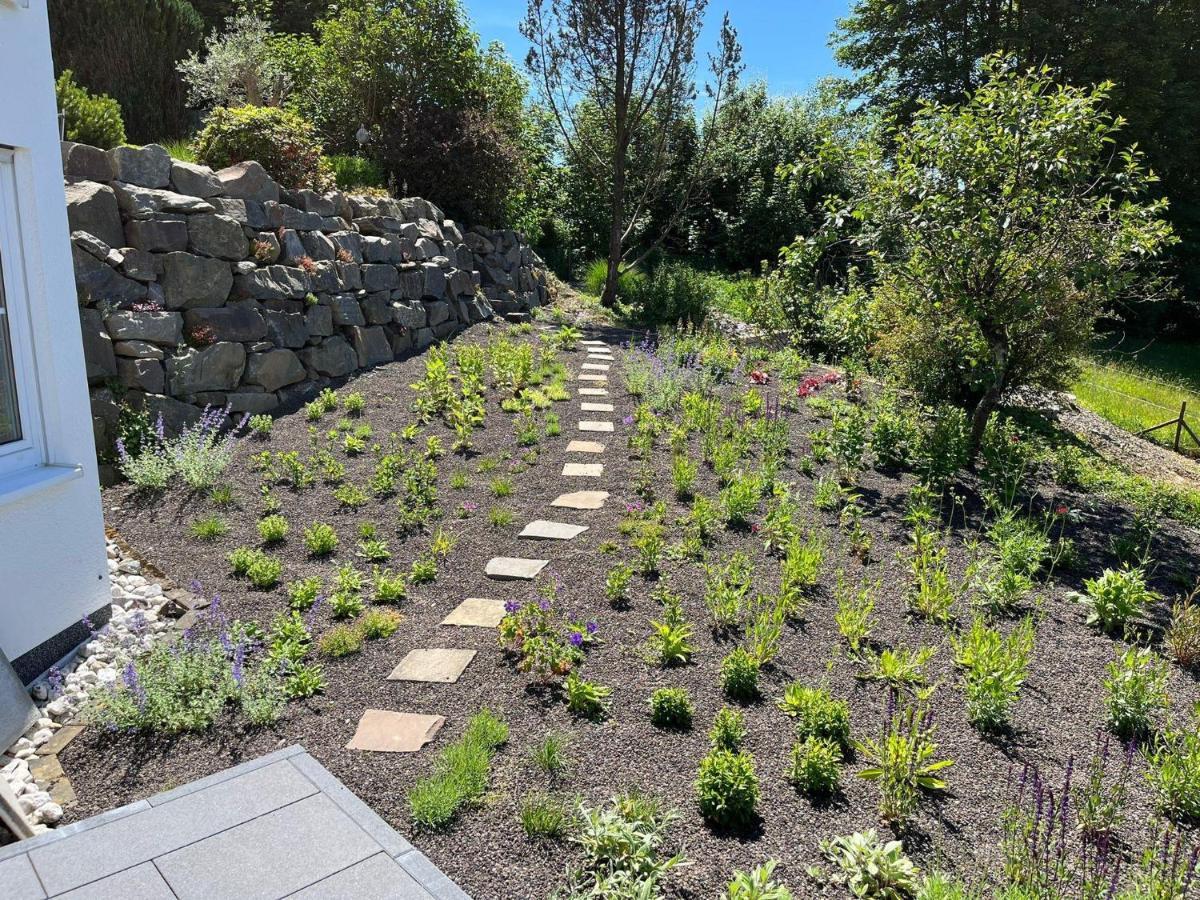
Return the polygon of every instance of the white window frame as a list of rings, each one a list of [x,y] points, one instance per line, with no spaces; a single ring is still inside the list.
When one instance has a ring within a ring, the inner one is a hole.
[[[0,275],[3,279],[5,306],[22,438],[17,441],[0,445],[0,479],[44,465],[46,445],[33,344],[30,297],[26,275],[17,180],[17,154],[9,148],[0,145]]]

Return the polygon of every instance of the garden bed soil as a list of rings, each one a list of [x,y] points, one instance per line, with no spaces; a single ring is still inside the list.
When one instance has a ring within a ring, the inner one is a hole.
[[[644,660],[650,621],[661,609],[649,596],[658,583],[635,576],[628,607],[615,610],[604,598],[605,571],[631,554],[618,530],[640,463],[628,457],[624,417],[635,407],[619,375],[620,353],[609,383],[617,431],[603,441],[603,478],[563,478],[564,448],[577,434],[578,398],[555,404],[563,434],[541,441],[538,461],[513,475],[515,494],[497,502],[487,484],[519,459],[511,419],[489,395],[487,424],[470,461],[449,453],[440,463],[439,499],[457,543],[433,584],[411,587],[401,628],[386,640],[368,641],[360,655],[321,661],[329,683],[323,696],[290,704],[276,726],[256,729],[232,718],[208,732],[170,737],[88,731],[63,752],[63,761],[80,801],[68,814],[74,820],[147,796],[297,742],[478,899],[549,896],[581,856],[571,842],[531,842],[522,831],[518,812],[526,795],[550,789],[594,806],[631,787],[652,794],[681,813],[669,832],[670,849],[682,849],[690,863],[669,875],[668,897],[717,897],[731,873],[774,857],[796,896],[841,895],[807,880],[804,868],[820,861],[819,840],[878,826],[878,788],[854,776],[862,761],[844,766],[841,796],[816,806],[786,781],[793,729],[775,703],[789,681],[826,682],[835,696],[849,699],[855,736],[876,736],[886,713],[886,689],[854,677],[860,668],[845,657],[833,617],[836,570],[878,581],[875,640],[884,645],[938,645],[932,664],[939,754],[954,760],[944,795],[926,797],[904,843],[921,868],[976,873],[995,868],[1010,775],[1033,762],[1055,783],[1070,758],[1088,756],[1104,717],[1103,672],[1120,643],[1084,626],[1082,609],[1065,595],[1112,561],[1107,541],[1128,525],[1128,513],[1097,498],[1076,496],[1044,484],[1034,504],[1066,503],[1076,512],[1068,533],[1079,545],[1079,564],[1040,589],[1042,616],[1032,666],[1008,735],[986,740],[969,726],[944,630],[905,616],[907,528],[901,518],[913,476],[867,470],[859,483],[873,544],[867,567],[849,553],[835,514],[812,509],[813,480],[789,469],[805,518],[826,528],[828,539],[822,578],[802,625],[785,628],[782,653],[761,679],[763,700],[743,707],[762,792],[758,827],[743,835],[708,828],[697,809],[693,784],[713,717],[722,706],[719,663],[734,643],[711,634],[703,601],[705,569],[695,561],[664,561],[662,580],[682,596],[697,648],[692,665],[663,669]],[[247,463],[252,451],[308,448],[308,422],[297,413],[277,419],[269,440],[248,439],[225,478],[237,501],[224,509],[179,489],[149,502],[124,485],[104,491],[107,521],[145,557],[182,585],[197,579],[234,616],[266,623],[287,607],[283,587],[260,593],[229,574],[224,558],[236,546],[257,544],[258,476]],[[569,716],[558,690],[536,685],[499,652],[493,630],[439,627],[441,619],[464,597],[534,597],[533,585],[488,581],[483,567],[494,555],[550,558],[547,574],[562,580],[561,601],[569,618],[598,621],[600,642],[587,653],[583,676],[613,688],[609,716],[596,724]],[[467,810],[446,833],[424,833],[410,822],[405,793],[431,768],[437,749],[459,736],[469,715],[487,706],[511,725],[510,739],[495,757],[490,791],[481,807]],[[292,533],[276,555],[284,560],[284,580],[330,572],[353,557],[355,524],[373,520],[391,543],[395,568],[405,567],[427,544],[427,534],[400,540],[392,532],[396,500],[372,500],[365,509],[340,511],[321,481],[305,492],[277,489]],[[446,715],[447,723],[433,743],[417,754],[372,754],[344,749],[366,707]],[[424,358],[416,357],[360,374],[344,387],[364,394],[376,441],[413,420],[411,386],[424,372]],[[387,682],[385,678],[411,648],[468,647],[480,651],[456,684]],[[1196,535],[1169,523],[1158,541],[1155,587],[1172,595],[1171,570],[1194,572],[1200,548]],[[684,686],[696,704],[695,726],[686,734],[656,729],[648,718],[648,698],[663,686]],[[754,533],[725,531],[710,550],[714,562],[741,548],[756,562],[756,588],[774,590],[778,567]],[[529,753],[550,731],[569,736],[570,771],[554,786],[529,762]],[[1132,846],[1146,845],[1153,806],[1138,761],[1122,836]],[[332,562],[307,559],[299,534],[313,520],[333,523],[342,541]],[[539,517],[586,524],[591,530],[570,542],[518,540],[523,525]],[[549,507],[559,493],[594,488],[612,493],[603,509],[584,513]],[[672,496],[669,453],[661,445],[654,455],[656,489],[673,523],[687,508]],[[804,407],[788,413],[795,459],[808,452],[807,432],[826,424]],[[1173,666],[1169,679],[1176,717],[1200,697],[1200,684]],[[187,535],[189,521],[214,513],[231,524],[229,535],[207,544]],[[962,582],[968,558],[960,541],[971,533],[956,522],[950,552],[953,579]],[[365,486],[374,457],[345,458],[351,482]],[[495,504],[514,511],[512,526],[493,529],[484,513]],[[716,477],[701,464],[698,491],[716,497]],[[466,490],[451,490],[448,476],[459,469],[471,473]],[[506,457],[494,474],[476,474],[480,459]],[[563,356],[573,374],[585,360],[583,349]],[[451,433],[436,421],[426,431],[452,443]],[[464,520],[453,515],[464,501],[479,510]],[[479,327],[457,340],[482,341],[487,331]],[[622,548],[610,556],[597,551],[608,540]],[[967,485],[967,508],[979,514]],[[331,625],[326,609],[316,631]]]

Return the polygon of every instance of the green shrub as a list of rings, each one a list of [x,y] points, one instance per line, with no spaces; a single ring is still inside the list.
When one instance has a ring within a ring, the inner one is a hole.
[[[567,698],[567,707],[570,712],[582,718],[591,719],[598,719],[605,715],[607,698],[611,695],[611,689],[579,677],[574,671],[567,675],[564,685]]]
[[[1157,595],[1146,587],[1144,572],[1141,567],[1120,570],[1106,569],[1099,578],[1084,580],[1085,593],[1073,594],[1074,598],[1088,607],[1087,624],[1098,626],[1107,633],[1118,633],[1123,631],[1129,620],[1139,614],[1146,605],[1156,599]]]
[[[1190,727],[1169,730],[1160,736],[1145,754],[1148,765],[1147,779],[1155,793],[1159,809],[1173,820],[1190,826],[1200,823],[1200,706],[1193,715]]]
[[[316,556],[326,556],[332,554],[338,545],[338,536],[332,527],[323,523],[316,523],[305,529],[303,537],[305,545],[311,555]]]
[[[752,756],[748,753],[714,750],[703,758],[700,765],[696,785],[700,811],[707,820],[721,827],[738,829],[747,826],[753,821],[759,796],[759,789]]]
[[[75,82],[73,72],[69,69],[64,69],[55,83],[58,105],[65,118],[65,140],[92,145],[107,150],[125,143],[126,137],[120,103],[106,94],[92,94]]]
[[[382,188],[386,186],[386,174],[374,161],[361,156],[336,154],[326,157],[337,188],[344,191],[365,188]]]
[[[624,298],[632,301],[637,308],[640,318],[648,325],[703,324],[714,299],[714,291],[705,276],[683,263],[667,262],[656,267],[648,276],[637,281],[630,295]]]
[[[901,841],[880,842],[873,828],[864,833],[856,833],[820,842],[825,857],[839,869],[831,880],[846,886],[854,897],[893,900],[909,897],[916,891],[918,870],[903,852]]]
[[[364,638],[363,632],[357,627],[346,625],[339,625],[331,629],[321,636],[318,642],[318,650],[323,654],[337,658],[360,652]]]
[[[278,583],[282,573],[282,565],[280,561],[260,552],[256,558],[252,561],[246,573],[247,578],[255,588],[262,590],[272,589]]]
[[[1108,676],[1104,682],[1107,692],[1106,704],[1108,713],[1108,724],[1114,733],[1125,738],[1133,738],[1147,733],[1152,729],[1154,716],[1168,708],[1167,681],[1167,664],[1151,650],[1131,648],[1107,666]]]
[[[800,792],[806,795],[816,797],[828,797],[837,791],[839,783],[839,771],[838,764],[842,755],[841,747],[834,741],[820,737],[808,736],[793,746],[788,777]]]
[[[778,862],[772,859],[748,872],[736,870],[723,895],[721,900],[793,900],[793,895],[785,885],[771,879]]]
[[[284,540],[289,530],[289,524],[284,516],[277,514],[272,514],[260,520],[257,527],[261,538],[264,544],[271,544],[278,543]]]
[[[660,688],[652,694],[650,701],[652,723],[659,728],[685,730],[691,727],[694,709],[686,690],[682,688]]]
[[[722,689],[728,698],[741,702],[748,702],[759,696],[757,683],[760,666],[758,660],[744,648],[738,646],[723,659],[721,666]]]
[[[200,163],[216,168],[222,168],[247,160],[257,160],[277,182],[289,189],[309,188],[320,192],[333,188],[333,180],[314,127],[295,113],[279,107],[242,106],[234,108],[218,107],[211,112],[195,140],[196,156]]]
[[[322,581],[318,575],[290,582],[287,587],[290,607],[295,610],[303,611],[312,607],[321,591]]]
[[[402,620],[402,616],[393,610],[381,609],[370,609],[362,618],[359,626],[365,638],[373,640],[389,637],[397,630]]]
[[[583,287],[586,293],[598,296],[602,295],[607,277],[607,264],[605,260],[599,258],[586,266],[581,279]],[[618,296],[622,299],[628,301],[632,299],[641,283],[645,280],[645,275],[638,269],[624,269],[618,277]]]
[[[811,687],[795,682],[787,686],[783,697],[778,704],[785,713],[795,719],[797,738],[803,740],[812,737],[830,740],[844,752],[851,744],[851,736],[849,706],[845,701],[835,699],[825,687]]]
[[[741,748],[747,733],[743,715],[740,711],[727,707],[723,707],[714,718],[713,724],[709,732],[710,746],[715,750],[737,751]]]

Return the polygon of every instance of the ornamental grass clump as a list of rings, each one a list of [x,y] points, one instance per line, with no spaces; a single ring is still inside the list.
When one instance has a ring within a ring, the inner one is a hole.
[[[508,725],[485,708],[471,718],[462,737],[442,750],[435,762],[433,774],[419,778],[407,795],[412,819],[418,826],[432,830],[440,830],[448,827],[461,810],[482,800],[490,779],[491,762],[496,751],[508,741]]]

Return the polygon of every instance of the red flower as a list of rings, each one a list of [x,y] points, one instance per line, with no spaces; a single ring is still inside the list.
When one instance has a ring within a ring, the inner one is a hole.
[[[765,384],[769,381],[769,377],[767,373],[760,369],[755,369],[750,374],[750,380],[755,384]]]
[[[1059,516],[1065,516],[1069,514],[1069,509],[1066,505],[1060,504],[1055,508],[1055,514]]]

